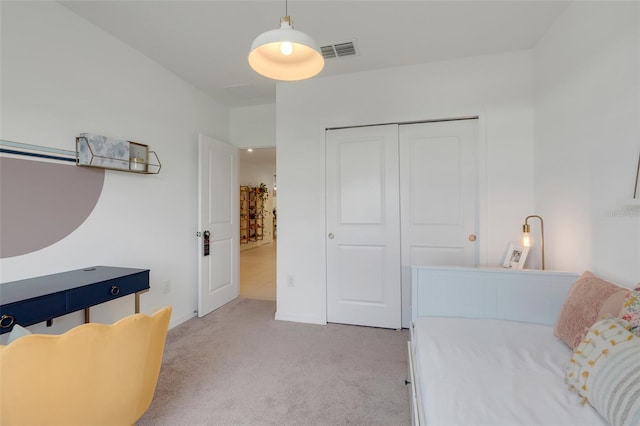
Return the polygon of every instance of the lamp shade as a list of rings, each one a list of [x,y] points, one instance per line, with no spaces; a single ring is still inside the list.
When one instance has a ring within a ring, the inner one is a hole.
[[[292,81],[307,79],[316,75],[324,68],[324,59],[314,40],[306,34],[293,29],[289,22],[289,17],[284,17],[279,29],[267,31],[258,36],[253,43],[248,57],[248,61],[252,69],[263,76],[277,80]]]

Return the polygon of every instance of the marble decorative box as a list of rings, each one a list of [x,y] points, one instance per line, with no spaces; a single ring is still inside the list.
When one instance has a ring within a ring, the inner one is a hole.
[[[77,159],[78,165],[87,165],[105,168],[129,170],[130,166],[130,145],[129,141],[116,139],[104,136],[85,133],[81,133],[76,142]]]

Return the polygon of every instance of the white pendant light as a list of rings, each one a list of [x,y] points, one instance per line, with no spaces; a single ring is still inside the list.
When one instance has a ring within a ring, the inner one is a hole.
[[[263,33],[254,40],[248,57],[248,61],[252,69],[263,76],[276,80],[293,81],[310,78],[318,74],[324,68],[324,59],[314,40],[306,34],[293,29],[291,19],[287,14],[281,20],[279,29],[271,30]],[[285,15],[287,6],[285,1]]]

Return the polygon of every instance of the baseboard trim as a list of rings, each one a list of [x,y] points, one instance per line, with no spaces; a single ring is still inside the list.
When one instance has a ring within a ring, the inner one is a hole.
[[[171,329],[197,316],[193,313],[178,318],[170,320],[169,329]]]
[[[325,320],[314,316],[295,315],[287,314],[282,314],[276,310],[275,318],[276,320],[285,321],[304,323],[323,325],[327,324]]]

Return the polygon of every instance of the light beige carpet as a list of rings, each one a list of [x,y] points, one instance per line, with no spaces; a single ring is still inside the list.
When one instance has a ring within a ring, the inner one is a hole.
[[[169,331],[162,367],[154,399],[148,411],[139,421],[138,425],[410,425],[409,399],[404,381],[407,376],[407,351],[408,330],[393,330],[333,324],[323,326],[274,320],[275,302],[240,298],[200,319],[195,318]]]

